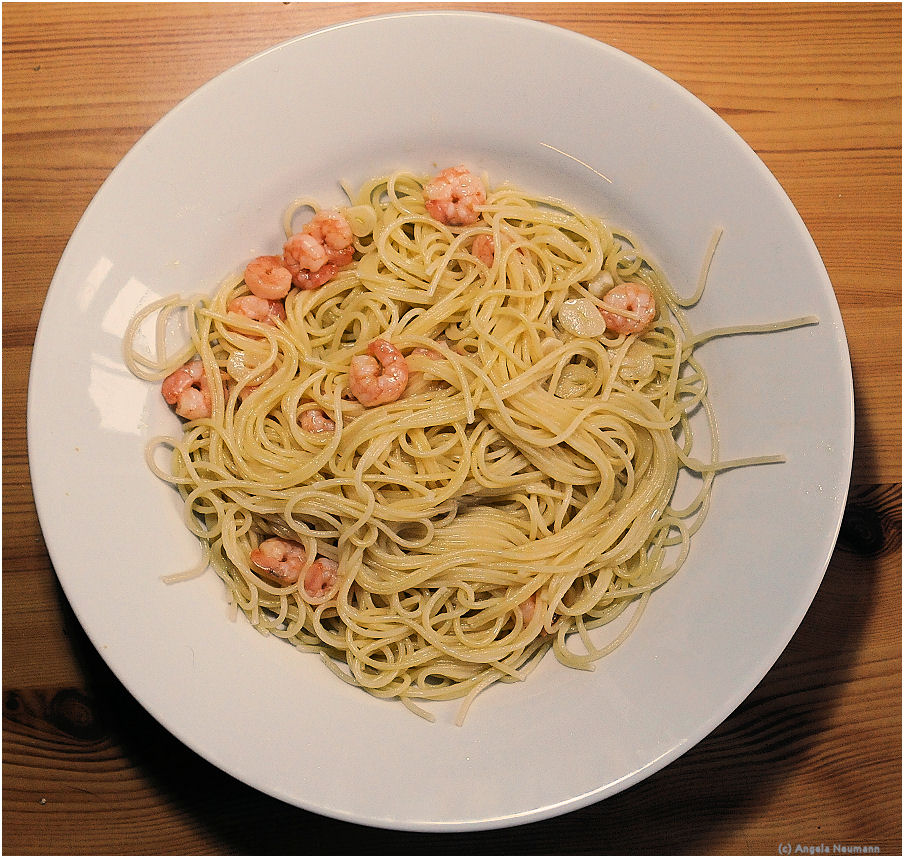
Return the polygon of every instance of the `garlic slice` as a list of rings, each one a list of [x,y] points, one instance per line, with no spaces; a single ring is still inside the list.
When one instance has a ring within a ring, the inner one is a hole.
[[[595,297],[602,298],[605,293],[615,285],[615,281],[613,275],[608,271],[603,271],[587,284],[588,291]]]
[[[652,346],[637,338],[628,349],[619,369],[619,376],[626,381],[648,378],[655,372],[655,364]]]
[[[360,238],[372,233],[376,225],[376,214],[372,206],[364,205],[358,205],[344,209],[344,214],[355,236]]]
[[[605,333],[606,327],[605,320],[593,302],[586,298],[573,298],[565,300],[558,314],[558,323],[562,329],[578,337],[600,337]]]
[[[235,381],[246,380],[248,384],[259,384],[274,373],[273,367],[269,367],[251,377],[246,377],[255,370],[257,363],[245,350],[237,350],[230,355],[226,363],[226,371]]]
[[[586,395],[594,383],[595,375],[588,367],[579,365],[568,365],[563,369],[556,386],[555,395],[560,398],[571,399]]]

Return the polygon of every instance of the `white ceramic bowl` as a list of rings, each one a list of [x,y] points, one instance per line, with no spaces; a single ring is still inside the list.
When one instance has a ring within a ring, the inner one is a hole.
[[[377,17],[316,32],[275,47],[222,74],[179,105],[144,136],[104,183],[70,240],[49,291],[35,345],[29,396],[29,448],[35,496],[48,550],[67,596],[97,650],[140,703],[179,739],[228,773],[286,802],[341,819],[409,830],[460,830],[517,824],[572,810],[611,795],[666,765],[712,730],[759,682],[790,639],[811,601],[833,550],[849,482],[853,429],[852,382],[844,332],[832,288],[813,242],[778,183],[744,142],[706,106],[661,74],[617,50],[562,29],[502,16],[445,11]],[[569,671],[550,657],[523,684],[495,686],[479,698],[463,727],[453,726],[454,706],[438,706],[434,725],[337,681],[317,659],[226,619],[223,589],[213,574],[179,586],[164,586],[159,576],[181,569],[197,556],[197,547],[180,522],[178,497],[144,467],[145,439],[178,424],[155,388],[130,376],[120,357],[120,340],[133,311],[156,295],[210,289],[250,257],[279,246],[281,209],[299,193],[341,203],[338,179],[356,182],[401,166],[424,171],[464,161],[501,179],[569,200],[637,232],[677,285],[692,288],[714,227],[725,229],[703,302],[692,312],[695,328],[817,314],[818,327],[711,342],[698,353],[709,373],[726,457],[782,452],[786,464],[725,473],[717,480],[711,512],[680,575],[655,595],[635,635],[593,672]]]

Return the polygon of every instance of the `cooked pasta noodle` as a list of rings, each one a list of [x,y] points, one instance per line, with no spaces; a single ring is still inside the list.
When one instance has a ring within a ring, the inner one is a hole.
[[[463,698],[466,704],[491,683],[520,680],[548,649],[566,666],[587,669],[630,634],[650,594],[678,571],[707,509],[714,475],[722,468],[774,459],[720,461],[716,423],[694,347],[707,337],[691,334],[684,311],[702,292],[683,302],[632,237],[561,202],[503,185],[488,192],[474,224],[440,223],[425,207],[426,178],[401,171],[352,191],[344,214],[353,232],[354,259],[317,288],[293,288],[283,301],[285,319],[257,321],[227,309],[249,289],[238,275],[211,296],[163,299],[139,312],[126,335],[127,364],[141,379],[164,379],[195,354],[200,356],[210,399],[210,416],[187,420],[180,435],[150,441],[147,464],[184,496],[184,522],[206,547],[198,573],[210,562],[226,585],[230,601],[260,630],[319,653],[337,675],[379,697],[396,698],[427,718],[422,701]],[[396,400],[367,407],[349,393],[353,363],[377,339],[391,344],[407,362],[408,384]],[[603,288],[627,282],[647,286],[658,306],[654,325],[640,335],[602,331]],[[302,575],[287,585],[270,579],[250,558],[272,536],[301,545]],[[694,458],[690,415],[700,411],[708,427],[710,462]],[[320,591],[310,592],[304,580],[316,557],[331,561],[338,572]],[[192,342],[168,355],[166,333],[175,313],[187,317]],[[681,470],[698,473],[699,492],[680,510],[672,502]],[[635,604],[637,610],[614,639],[603,645],[591,633]],[[287,210],[283,223],[288,240],[303,212],[320,206],[303,198]],[[158,332],[151,357],[138,348],[138,332],[155,316]],[[303,428],[298,418],[305,410],[333,423],[321,432]],[[159,465],[161,447],[172,452],[167,467]],[[489,253],[477,253],[479,235]]]

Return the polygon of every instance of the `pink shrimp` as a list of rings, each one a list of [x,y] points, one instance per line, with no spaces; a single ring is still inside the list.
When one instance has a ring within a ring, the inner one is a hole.
[[[352,358],[349,373],[349,387],[352,394],[360,403],[367,407],[388,403],[398,400],[406,388],[409,374],[407,362],[398,349],[387,341],[377,338],[368,345],[368,355],[358,355]]]
[[[482,234],[475,237],[471,246],[471,253],[488,267],[492,267],[495,257],[495,244],[492,235]]]
[[[537,599],[536,594],[532,594],[529,598],[517,606],[525,628],[531,621],[537,608]]]
[[[439,222],[449,225],[469,225],[475,223],[480,216],[476,208],[486,203],[486,192],[481,180],[467,169],[463,164],[445,169],[435,176],[424,188],[425,204],[428,213]]]
[[[316,408],[311,408],[303,410],[299,417],[299,424],[304,431],[314,433],[323,433],[335,431],[336,425],[334,421],[327,416],[323,410]]]
[[[290,290],[292,285],[292,274],[284,264],[282,257],[270,255],[257,257],[248,264],[244,273],[245,283],[252,294],[260,298],[272,301],[284,298]]]
[[[297,582],[305,563],[306,553],[301,543],[276,537],[271,537],[260,543],[258,547],[250,552],[250,560],[258,569],[262,573],[262,577],[279,586],[287,586]]]
[[[338,580],[338,572],[339,566],[337,562],[325,557],[320,557],[306,570],[304,581],[304,589],[311,598],[323,597],[334,588]]]
[[[529,625],[538,609],[538,594],[534,593],[518,606],[518,610],[521,616],[524,628]],[[555,618],[551,625],[547,621],[541,628],[539,634],[545,636],[554,633],[561,623],[561,618]]]
[[[606,323],[606,328],[616,334],[641,334],[648,330],[654,322],[657,310],[655,299],[650,289],[641,283],[626,282],[613,287],[603,296],[602,300],[606,307],[598,308]]]
[[[283,302],[279,300],[271,300],[253,294],[242,296],[234,299],[227,305],[227,311],[238,314],[250,319],[274,326],[277,320],[285,320],[287,316]]]
[[[168,404],[175,406],[175,413],[188,420],[195,420],[210,417],[212,412],[212,400],[210,390],[201,359],[197,358],[188,362],[165,378],[161,386],[161,393]]]
[[[426,391],[439,390],[445,386],[445,382],[438,380],[427,380],[423,371],[409,369],[408,381],[404,391],[404,397],[418,394]],[[426,347],[414,347],[408,356],[421,356],[433,361],[445,360],[445,356],[435,349]]]
[[[261,542],[259,546],[250,552],[250,560],[265,579],[279,586],[290,586],[298,582],[305,565],[307,556],[304,547],[298,542],[277,537],[272,537]],[[322,596],[335,586],[338,579],[338,562],[320,556],[305,571],[304,588],[308,595],[313,598]]]
[[[335,210],[321,210],[316,213],[312,219],[300,232],[293,235],[286,241],[283,250],[283,263],[290,272],[293,284],[305,289],[317,289],[336,275],[339,269],[352,261],[354,254],[354,237],[350,224],[342,214]]]

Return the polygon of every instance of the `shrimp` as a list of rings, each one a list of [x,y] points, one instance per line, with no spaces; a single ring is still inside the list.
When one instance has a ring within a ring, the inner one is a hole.
[[[471,252],[474,256],[485,264],[488,268],[492,267],[495,257],[495,244],[492,235],[482,234],[475,237],[471,246]]]
[[[521,616],[523,624],[525,627],[529,625],[535,613],[537,606],[537,598],[536,593],[530,596],[525,601],[518,605],[518,610]]]
[[[280,256],[258,256],[247,265],[244,274],[245,283],[252,294],[262,299],[273,301],[282,299],[288,294],[292,285],[292,274],[284,264]]]
[[[290,586],[298,582],[306,562],[306,553],[304,547],[297,542],[276,537],[272,537],[261,542],[259,546],[250,552],[250,560],[265,579],[279,586]],[[333,588],[338,580],[338,562],[322,557],[316,559],[304,573],[304,589],[311,598],[323,596]]]
[[[409,377],[404,392],[405,397],[428,391],[440,390],[447,384],[440,380],[427,380],[424,372],[409,369]],[[408,356],[421,356],[431,361],[445,360],[445,356],[435,349],[426,347],[414,347]]]
[[[250,559],[267,580],[279,586],[288,586],[297,582],[304,566],[306,559],[306,552],[300,543],[275,537],[271,537],[260,543],[258,547],[250,552]]]
[[[522,619],[523,627],[528,627],[538,609],[538,594],[534,593],[523,602],[517,606],[519,612]],[[541,628],[539,634],[542,636],[548,636],[556,631],[560,624],[562,618],[558,618],[553,621],[551,625],[547,621]]]
[[[407,362],[398,349],[387,341],[377,338],[368,345],[368,355],[357,355],[352,358],[349,373],[349,387],[352,394],[361,404],[367,407],[393,402],[400,398],[406,387],[409,374]]]
[[[425,204],[428,213],[439,222],[449,225],[469,225],[474,223],[480,218],[476,208],[486,203],[486,192],[481,180],[462,165],[445,169],[435,176],[424,188]]]
[[[625,282],[609,290],[602,299],[606,306],[598,308],[605,321],[607,329],[617,334],[640,334],[652,327],[657,311],[655,299],[650,289],[641,283]]]
[[[324,596],[335,586],[338,580],[338,572],[339,566],[337,562],[325,557],[320,557],[306,570],[304,581],[304,588],[309,597],[315,598]]]
[[[338,210],[321,210],[316,213],[312,219],[300,232],[293,235],[286,241],[283,250],[283,263],[290,273],[293,283],[303,289],[316,289],[328,281],[344,266],[352,261],[354,253],[354,237],[350,224]]]
[[[250,319],[274,326],[277,320],[285,320],[287,316],[283,302],[279,300],[271,300],[252,294],[242,296],[234,299],[227,305],[227,311],[233,313],[244,316]]]
[[[167,404],[174,405],[176,414],[188,420],[195,420],[210,417],[212,412],[212,400],[210,390],[201,359],[197,358],[188,362],[165,378],[161,386],[161,392]]]
[[[323,410],[315,408],[311,408],[302,411],[299,417],[299,422],[302,429],[307,432],[316,433],[323,433],[335,431],[336,425],[334,421],[327,416]]]

